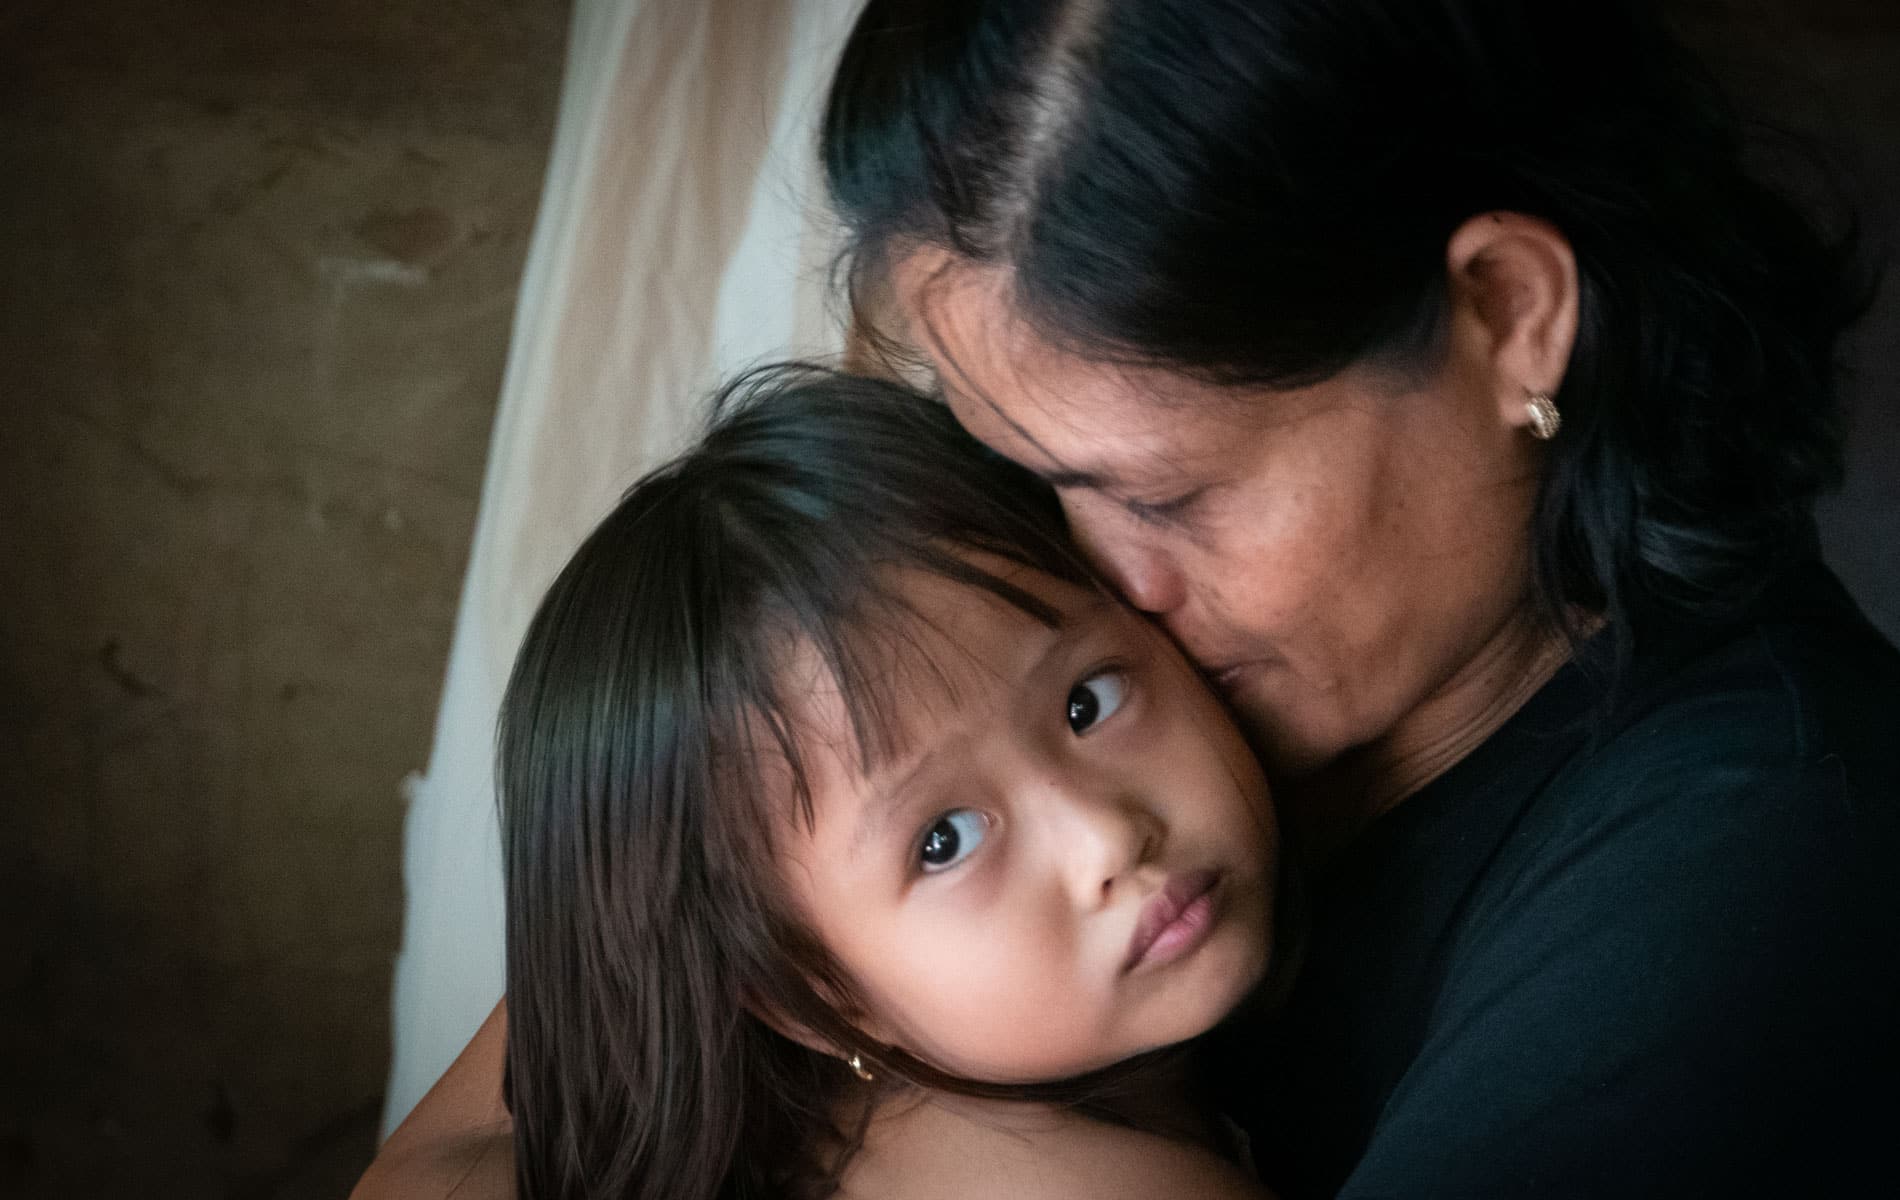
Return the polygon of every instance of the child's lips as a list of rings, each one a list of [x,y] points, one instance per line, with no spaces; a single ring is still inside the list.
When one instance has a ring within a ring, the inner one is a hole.
[[[1145,964],[1172,961],[1197,945],[1212,925],[1214,914],[1214,892],[1221,878],[1219,871],[1209,869],[1174,874],[1161,890],[1145,904],[1131,939],[1123,970],[1127,972]]]

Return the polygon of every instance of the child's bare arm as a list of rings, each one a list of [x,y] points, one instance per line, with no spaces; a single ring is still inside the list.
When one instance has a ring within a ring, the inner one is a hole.
[[[456,1200],[512,1200],[514,1189],[512,1123],[502,1101],[501,1086],[505,1053],[506,999],[499,1003],[458,1058],[389,1138],[351,1195],[351,1200],[429,1200],[452,1197]]]

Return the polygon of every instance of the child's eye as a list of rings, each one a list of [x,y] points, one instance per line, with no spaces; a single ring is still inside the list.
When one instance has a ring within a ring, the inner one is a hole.
[[[919,848],[919,859],[925,872],[938,872],[956,865],[981,844],[988,830],[988,820],[980,811],[972,809],[957,809],[942,815],[926,831]]]
[[[1113,715],[1124,702],[1127,686],[1126,677],[1119,671],[1109,671],[1098,674],[1075,685],[1069,692],[1067,703],[1067,719],[1072,731],[1079,735],[1085,733],[1095,725]]]

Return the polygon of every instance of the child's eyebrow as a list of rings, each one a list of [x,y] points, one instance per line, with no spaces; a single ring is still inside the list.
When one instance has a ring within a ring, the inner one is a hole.
[[[859,857],[865,848],[877,839],[894,815],[902,809],[904,800],[913,783],[933,762],[943,742],[939,741],[932,744],[910,763],[899,778],[867,795],[860,808],[859,819],[849,844],[848,855],[853,858]]]
[[[846,853],[854,858],[881,835],[896,814],[903,810],[911,786],[935,761],[944,744],[944,739],[926,739],[923,748],[914,752],[909,748],[899,756],[892,769],[902,772],[888,782],[880,782],[868,789]],[[1092,597],[1069,614],[1060,626],[1049,629],[1041,650],[1028,657],[1022,669],[1008,678],[1013,689],[1024,679],[1035,676],[1086,632],[1091,624],[1086,618],[1102,607],[1116,602],[1106,597]]]

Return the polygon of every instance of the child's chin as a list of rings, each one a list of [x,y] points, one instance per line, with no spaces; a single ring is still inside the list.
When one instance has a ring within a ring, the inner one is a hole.
[[[1239,1008],[1266,979],[1271,951],[1265,933],[1231,927],[1220,940],[1203,948],[1201,958],[1204,970],[1180,991],[1184,997],[1192,997],[1193,1016],[1174,1040],[1184,1041],[1208,1032]]]

